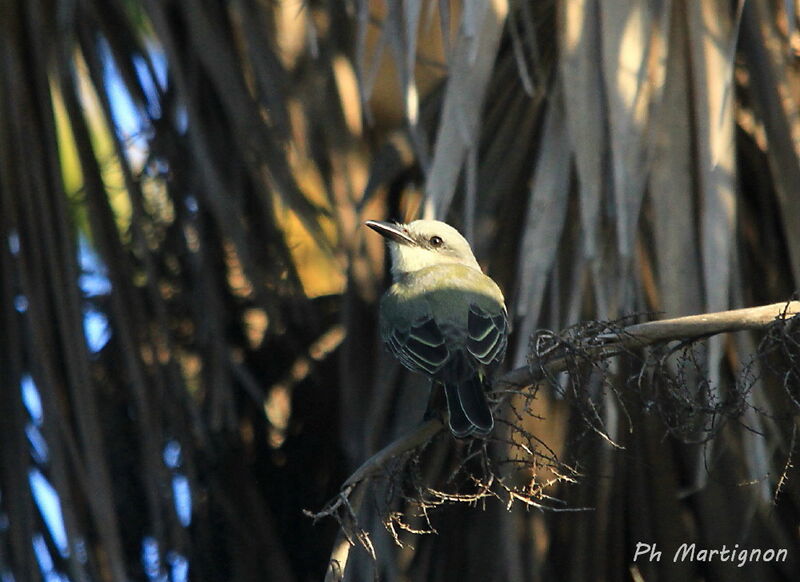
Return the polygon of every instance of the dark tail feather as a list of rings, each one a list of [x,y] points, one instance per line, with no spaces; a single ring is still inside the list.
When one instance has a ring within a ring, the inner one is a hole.
[[[477,375],[458,383],[452,382],[444,383],[445,392],[449,413],[449,423],[451,432],[457,437],[461,438],[474,434],[485,436],[489,434],[493,428],[494,423],[484,390],[483,381]]]

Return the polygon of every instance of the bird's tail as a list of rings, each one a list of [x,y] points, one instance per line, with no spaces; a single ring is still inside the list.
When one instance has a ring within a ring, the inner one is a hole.
[[[489,386],[485,378],[478,373],[466,379],[455,382],[443,382],[449,413],[449,424],[451,432],[458,438],[463,438],[471,435],[486,436],[492,431],[494,424],[493,418],[486,397],[485,391]]]

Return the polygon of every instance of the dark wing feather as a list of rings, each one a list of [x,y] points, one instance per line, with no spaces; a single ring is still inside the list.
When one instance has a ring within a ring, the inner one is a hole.
[[[466,348],[475,360],[488,368],[496,366],[502,359],[506,349],[508,326],[507,315],[504,309],[500,314],[492,315],[477,305],[471,303],[468,318],[468,336],[466,340]]]
[[[474,303],[469,306],[466,335],[462,330],[449,330],[449,347],[445,334],[433,318],[429,315],[419,318],[407,329],[392,329],[384,338],[390,350],[404,366],[413,371],[422,372],[436,379],[443,385],[449,411],[449,425],[454,435],[461,438],[471,435],[485,436],[491,432],[494,422],[486,397],[486,391],[489,387],[486,374],[500,363],[506,348],[508,327],[506,311],[491,314]]]
[[[506,350],[508,326],[506,313],[504,308],[500,313],[493,315],[474,303],[469,308],[464,348],[453,353],[442,376],[448,405],[450,429],[456,437],[463,438],[470,435],[485,436],[492,431],[494,423],[490,408],[487,401],[486,392],[490,387],[486,374],[499,364]],[[482,366],[484,371],[478,370]]]
[[[403,331],[396,329],[392,330],[385,340],[390,350],[400,361],[403,365],[413,371],[423,372],[432,375],[438,373],[450,357],[450,350],[446,344],[444,335],[434,319],[429,316],[416,320],[408,330]]]

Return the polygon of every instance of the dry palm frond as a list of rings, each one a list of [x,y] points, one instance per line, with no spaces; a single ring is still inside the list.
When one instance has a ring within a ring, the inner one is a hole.
[[[514,322],[507,367],[529,377],[530,354],[564,363],[535,394],[516,385],[500,398],[497,441],[486,447],[457,447],[445,436],[401,459],[378,496],[350,499],[352,535],[371,549],[347,559],[348,577],[446,579],[623,578],[636,540],[798,548],[795,516],[800,499],[793,466],[798,396],[796,318],[762,329],[655,348],[624,343],[617,324],[634,314],[678,316],[787,301],[800,281],[798,16],[795,2],[545,0],[346,2],[174,0],[37,0],[0,6],[0,418],[0,567],[18,579],[39,580],[43,555],[75,581],[159,577],[188,565],[192,580],[304,579],[324,571],[336,531],[331,519],[312,526],[301,510],[321,507],[348,473],[420,420],[428,387],[399,370],[378,344],[375,302],[381,287],[383,248],[359,226],[367,218],[437,215],[467,232],[482,264],[504,289]],[[694,564],[635,564],[634,574],[643,578],[695,578]],[[48,526],[40,495],[45,481],[58,493],[65,533]],[[792,579],[792,564],[749,564],[748,579]],[[736,580],[735,564],[708,564],[703,576]],[[93,268],[104,283],[92,292],[82,282]],[[85,326],[99,317],[106,337],[87,335]],[[552,507],[595,511],[541,513],[536,504]],[[335,553],[342,567],[350,547],[344,540]]]

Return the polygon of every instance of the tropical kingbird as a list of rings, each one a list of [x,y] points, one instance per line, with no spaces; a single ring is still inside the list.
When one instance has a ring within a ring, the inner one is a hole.
[[[390,351],[408,369],[428,376],[432,381],[432,390],[438,390],[438,385],[443,385],[449,414],[449,428],[456,437],[487,436],[495,424],[484,392],[491,387],[490,377],[502,360],[507,346],[508,322],[503,295],[496,283],[482,272],[466,239],[454,228],[440,221],[422,220],[401,224],[369,220],[365,224],[386,238],[390,252],[393,284],[382,298],[380,306],[381,334]]]

